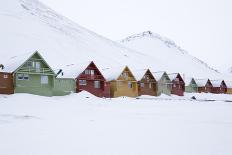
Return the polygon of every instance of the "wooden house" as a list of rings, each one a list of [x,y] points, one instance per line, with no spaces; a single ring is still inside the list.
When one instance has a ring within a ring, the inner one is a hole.
[[[71,78],[75,79],[76,83],[75,82],[76,88],[76,92],[87,91],[92,94],[98,97],[110,97],[110,83],[106,81],[105,77],[102,74],[98,68],[93,61],[92,62],[88,62],[73,64],[65,67],[62,72],[62,78]]]
[[[225,93],[229,94],[232,94],[232,81],[225,81],[225,83],[227,87],[227,92]]]
[[[185,79],[185,92],[192,93],[197,93],[198,91],[198,87],[196,82],[194,78],[190,78],[188,79],[189,78]]]
[[[171,95],[172,82],[171,81],[167,73],[165,72],[152,72],[154,77],[155,77],[156,80],[158,85],[157,90],[157,94],[158,96],[162,94]]]
[[[4,67],[1,63],[0,65],[0,94],[13,94],[14,92],[13,79],[13,75],[11,73],[3,72]]]
[[[138,94],[139,96],[144,95],[158,96],[157,95],[157,82],[153,75],[149,69],[145,70],[137,70],[133,72],[135,76],[138,81]]]
[[[226,84],[224,80],[211,80],[212,86],[213,86],[212,91],[212,93],[219,94],[225,94],[227,92],[227,88]]]
[[[112,98],[115,97],[125,96],[132,97],[137,97],[138,95],[138,85],[135,77],[129,68],[128,66],[122,68],[120,67],[102,69],[103,74],[106,78],[109,83],[110,81],[110,95]]]
[[[204,92],[202,93],[212,93],[212,90],[213,86],[210,80],[208,79],[195,79],[196,82],[198,86],[198,92],[200,93]]]
[[[180,96],[184,96],[185,88],[185,83],[183,79],[179,73],[171,73],[173,74],[168,74],[169,77],[172,83],[171,94],[172,94]]]

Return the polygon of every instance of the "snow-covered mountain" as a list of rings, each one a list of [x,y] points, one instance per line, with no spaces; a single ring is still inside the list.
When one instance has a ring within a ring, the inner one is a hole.
[[[179,46],[173,41],[167,38],[163,37],[158,34],[154,33],[150,31],[147,31],[142,33],[133,35],[126,38],[121,41],[120,42],[125,46],[126,46],[131,49],[142,52],[148,56],[160,61],[162,63],[162,67],[157,66],[157,70],[164,70],[168,72],[180,72],[180,73],[185,75],[185,77],[208,78],[214,79],[216,78],[221,79],[219,78],[224,78],[229,80],[231,78],[224,75],[223,75],[216,70],[212,68],[208,65],[199,59],[193,56],[192,56],[186,51]]]
[[[133,69],[142,69],[149,68],[154,71],[165,70],[169,72],[180,72],[186,76],[222,78],[221,74],[210,68],[204,63],[193,57],[188,55],[184,50],[177,46],[171,41],[163,38],[157,35],[151,34],[149,32],[130,37],[123,41],[124,44],[112,41],[80,26],[74,22],[58,14],[54,11],[37,0],[11,0],[3,1],[0,1],[0,18],[1,22],[0,33],[0,56],[0,63],[5,63],[12,57],[22,55],[28,52],[38,50],[54,69],[59,69],[66,65],[78,63],[86,61],[95,61],[97,65],[103,68],[107,68],[127,65]]]

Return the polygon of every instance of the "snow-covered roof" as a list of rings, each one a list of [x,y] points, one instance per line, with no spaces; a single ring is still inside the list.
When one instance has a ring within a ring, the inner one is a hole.
[[[175,80],[178,75],[178,73],[172,73],[168,74],[168,75],[171,81]]]
[[[191,84],[192,80],[196,81],[195,80],[194,78],[185,78],[185,82],[186,86],[189,86]]]
[[[204,87],[208,81],[208,79],[195,79],[196,84],[200,87]]]
[[[153,75],[158,82],[162,77],[165,73],[166,75],[166,72],[165,71],[162,71],[158,72],[152,72]],[[168,76],[168,78],[169,78],[169,77]]]
[[[225,83],[227,87],[228,88],[232,88],[232,81],[225,81]]]
[[[100,68],[100,71],[106,79],[108,81],[110,81],[118,79],[118,78],[125,68],[128,67],[129,69],[132,73],[134,76],[133,71],[131,71],[130,67],[126,66],[118,66],[116,67],[112,67]]]
[[[215,87],[220,87],[222,82],[222,80],[211,80],[211,82],[214,88]]]
[[[20,55],[14,56],[7,60],[5,64],[2,65],[4,65],[4,69],[1,71],[6,72],[10,72],[10,73],[14,72],[19,67],[35,53],[36,52],[27,52],[29,53],[25,53]]]
[[[142,69],[138,70],[133,70],[133,73],[132,73],[135,77],[137,80],[141,80],[145,74],[148,70],[149,69]]]
[[[87,62],[83,62],[74,64],[70,64],[65,66],[61,68],[62,72],[62,73],[57,76],[60,78],[73,78],[73,79],[78,77],[86,68],[90,65],[91,61],[85,61]]]

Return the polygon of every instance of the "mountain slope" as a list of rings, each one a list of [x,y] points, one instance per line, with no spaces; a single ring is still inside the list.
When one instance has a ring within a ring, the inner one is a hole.
[[[156,70],[164,70],[168,72],[180,72],[180,73],[185,75],[185,77],[208,78],[213,78],[211,79],[220,78],[224,78],[229,79],[231,77],[225,77],[225,75],[220,74],[218,71],[208,66],[207,64],[193,56],[189,55],[187,51],[183,50],[182,48],[177,45],[171,40],[163,37],[150,31],[147,31],[140,34],[132,35],[121,41],[121,43],[129,48],[142,52],[147,55],[151,58],[151,57],[162,62],[163,65],[160,69],[158,65]]]
[[[0,1],[0,21],[1,19],[0,40],[1,44],[0,49],[0,63],[5,63],[12,57],[20,55],[37,50],[38,50],[54,69],[58,69],[62,68],[66,65],[88,61],[95,61],[100,68],[112,68],[116,66],[122,66],[127,65],[133,69],[131,70],[138,69],[151,68],[152,71],[165,70],[172,72],[182,72],[189,76],[203,77],[208,77],[210,76],[220,78],[221,75],[197,60],[186,58],[189,56],[179,56],[182,55],[187,55],[184,51],[177,47],[173,48],[173,43],[165,41],[156,45],[162,52],[160,53],[167,53],[171,52],[173,53],[172,57],[176,57],[185,64],[185,61],[191,61],[195,62],[187,65],[186,68],[193,68],[194,74],[189,74],[188,69],[184,70],[181,67],[172,65],[176,62],[169,61],[167,65],[162,58],[151,55],[150,50],[136,49],[135,51],[124,46],[132,43],[131,41],[126,44],[122,44],[112,41],[86,29],[58,14],[54,11],[36,0],[8,0],[6,1]],[[168,45],[173,51],[166,50]],[[180,50],[179,54],[176,50]],[[144,46],[140,44],[142,48]]]

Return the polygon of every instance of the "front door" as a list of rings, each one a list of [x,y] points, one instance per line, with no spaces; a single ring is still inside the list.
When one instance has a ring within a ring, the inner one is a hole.
[[[40,62],[36,62],[36,67],[35,65],[36,69],[36,72],[40,72],[40,68],[41,68]]]

